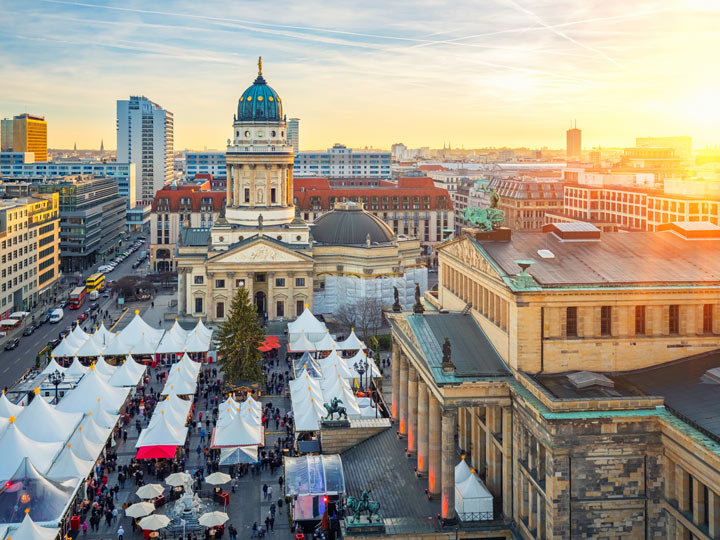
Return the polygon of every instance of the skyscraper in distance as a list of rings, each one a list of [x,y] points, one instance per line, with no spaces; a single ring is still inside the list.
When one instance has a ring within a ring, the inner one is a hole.
[[[174,115],[144,96],[131,96],[129,100],[117,100],[117,161],[136,163],[138,173],[136,186],[135,201],[144,204],[150,204],[156,192],[172,180],[173,172]]]
[[[582,150],[581,141],[581,130],[577,128],[576,123],[566,132],[566,155],[567,159],[580,159]]]
[[[287,128],[288,142],[292,145],[294,153],[297,155],[299,151],[299,118],[290,118],[287,124]]]
[[[12,151],[13,147],[13,119],[8,118],[0,119],[0,151],[5,152]]]
[[[33,152],[35,157],[35,162],[43,162],[47,161],[47,124],[45,117],[26,113],[13,117],[13,132],[12,147],[14,152]]]

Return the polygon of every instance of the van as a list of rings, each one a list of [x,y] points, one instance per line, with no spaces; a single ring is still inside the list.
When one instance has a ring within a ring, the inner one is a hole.
[[[62,319],[64,315],[63,309],[61,308],[56,308],[50,313],[50,317],[49,322],[55,324],[55,323],[59,323]]]
[[[97,300],[99,297],[99,291],[97,290],[92,290],[94,291],[90,291],[89,296],[90,300]]]

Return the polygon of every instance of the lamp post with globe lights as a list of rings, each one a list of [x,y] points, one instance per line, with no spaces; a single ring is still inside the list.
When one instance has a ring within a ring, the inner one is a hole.
[[[363,391],[365,391],[364,379],[363,377],[364,373],[368,370],[369,365],[366,360],[362,360],[358,362],[355,362],[353,366],[355,370],[360,376],[360,381]]]
[[[64,373],[60,373],[59,370],[56,370],[50,374],[48,378],[49,382],[54,385],[55,389],[55,404],[59,403],[58,402],[58,389],[59,385],[63,382],[64,378]]]

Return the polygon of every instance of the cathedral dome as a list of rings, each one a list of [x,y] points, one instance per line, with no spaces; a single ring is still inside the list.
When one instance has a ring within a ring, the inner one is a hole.
[[[318,244],[335,245],[366,245],[369,234],[371,244],[381,244],[393,242],[395,236],[391,228],[379,218],[367,212],[358,204],[350,202],[336,204],[335,209],[317,218],[312,229],[313,238]]]
[[[253,85],[246,89],[240,98],[238,104],[237,120],[239,121],[276,122],[282,121],[283,117],[282,106],[280,98],[275,90],[268,85],[262,74],[262,65],[261,60],[258,62],[259,68],[258,76],[254,81]]]

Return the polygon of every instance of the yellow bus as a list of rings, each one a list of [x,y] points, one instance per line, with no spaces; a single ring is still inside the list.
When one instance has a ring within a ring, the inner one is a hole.
[[[99,290],[103,288],[105,283],[105,278],[104,274],[100,273],[96,273],[87,278],[86,283],[86,291],[89,292],[96,290]]]

